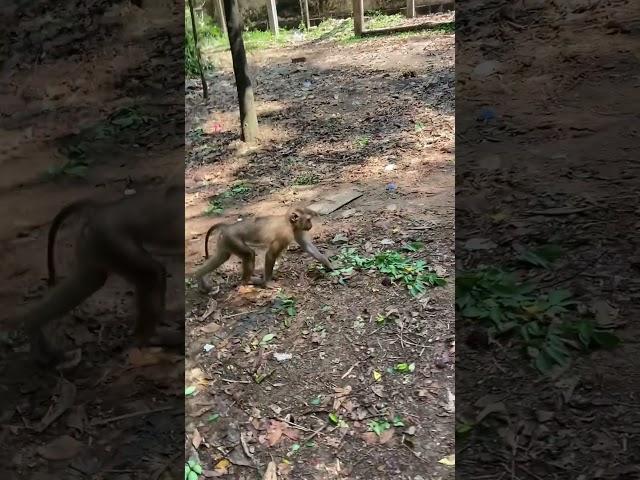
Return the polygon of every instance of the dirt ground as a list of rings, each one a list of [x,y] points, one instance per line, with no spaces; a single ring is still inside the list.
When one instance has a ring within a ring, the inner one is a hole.
[[[189,456],[199,459],[207,477],[256,478],[255,465],[276,464],[280,479],[424,479],[453,478],[453,467],[445,464],[453,452],[454,359],[455,355],[454,322],[454,35],[427,33],[412,36],[381,38],[351,43],[310,43],[251,53],[248,58],[255,76],[260,140],[249,149],[237,142],[239,123],[233,74],[226,54],[217,59],[220,67],[207,76],[212,99],[203,103],[199,81],[187,82],[186,272],[203,263],[204,234],[212,224],[260,214],[282,212],[290,205],[310,202],[334,191],[357,186],[364,195],[314,223],[313,235],[320,249],[336,256],[345,245],[354,248],[363,256],[421,241],[426,248],[407,255],[414,260],[422,259],[449,281],[417,298],[376,271],[358,270],[343,282],[316,269],[315,262],[293,246],[277,264],[274,286],[265,290],[238,287],[240,262],[230,261],[211,277],[216,289],[207,297],[189,283],[186,291],[187,387],[196,390],[186,401]],[[388,421],[391,427],[379,435],[369,430],[371,421]],[[412,374],[392,371],[398,363],[416,364]],[[282,296],[294,300],[296,309],[290,316],[286,309]],[[306,57],[303,63],[291,63],[294,57]]]
[[[36,304],[46,292],[46,235],[53,216],[66,204],[83,197],[118,198],[126,191],[157,187],[176,167],[182,177],[183,148],[183,72],[163,68],[180,61],[183,55],[181,31],[183,3],[156,2],[157,8],[136,9],[127,2],[94,2],[81,5],[71,2],[5,2],[2,13],[11,20],[10,43],[5,44],[8,61],[3,64],[0,103],[2,145],[0,149],[0,189],[1,323],[4,327]],[[1,477],[6,479],[83,478],[129,479],[168,478],[167,458],[183,452],[183,379],[182,356],[130,349],[134,296],[130,286],[115,278],[109,280],[104,289],[49,329],[65,349],[83,348],[80,363],[70,371],[38,370],[29,359],[26,339],[2,330],[0,340]],[[174,311],[170,320],[182,324],[183,258],[167,258],[170,303]],[[60,277],[67,277],[72,266],[73,220],[60,231],[56,261]],[[60,167],[73,159],[68,168],[49,173],[49,168]],[[182,475],[182,462],[178,460],[173,476]],[[123,108],[138,108],[136,114]]]
[[[618,348],[579,355],[553,378],[544,378],[530,366],[519,345],[505,338],[488,348],[474,338],[474,321],[458,318],[455,329],[460,343],[456,372],[460,422],[481,422],[465,441],[456,442],[458,454],[456,467],[461,478],[580,479],[603,478],[637,478],[640,474],[638,370],[640,324],[638,320],[637,241],[632,234],[638,226],[638,139],[639,83],[637,3],[619,0],[604,2],[539,2],[531,0],[503,7],[503,2],[469,2],[457,20],[457,82],[457,134],[456,259],[461,270],[477,268],[481,263],[515,268],[521,278],[536,278],[542,291],[560,288],[571,290],[579,304],[574,315],[590,311],[601,325],[611,326],[624,343]],[[515,266],[519,245],[535,246],[553,242],[566,252],[549,271]],[[471,237],[489,239],[496,247],[472,252],[464,247]],[[489,119],[482,110],[492,109]]]

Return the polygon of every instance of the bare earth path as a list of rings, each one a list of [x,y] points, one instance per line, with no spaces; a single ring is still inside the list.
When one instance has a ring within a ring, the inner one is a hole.
[[[312,259],[293,249],[277,264],[275,288],[262,291],[237,288],[239,262],[230,262],[212,277],[219,290],[206,297],[187,284],[187,387],[196,386],[196,394],[186,399],[188,447],[211,476],[230,478],[257,478],[253,465],[274,462],[282,479],[420,479],[453,478],[453,467],[438,462],[453,453],[454,345],[453,279],[454,121],[454,35],[425,33],[417,36],[375,39],[349,44],[307,44],[252,54],[249,59],[257,74],[256,100],[262,139],[250,150],[237,143],[238,122],[233,75],[226,57],[220,59],[220,68],[208,76],[213,99],[203,105],[198,83],[187,83],[186,271],[190,272],[203,261],[204,232],[215,222],[234,221],[239,217],[282,210],[289,204],[310,201],[332,190],[356,186],[365,193],[358,200],[316,221],[313,234],[320,248],[335,256],[346,243],[364,257],[419,241],[425,248],[406,254],[412,261],[423,260],[449,281],[416,298],[375,271],[358,270],[343,283],[319,271]],[[398,363],[416,364],[412,374],[392,371]],[[391,426],[379,436],[370,430],[371,421]],[[295,312],[285,312],[290,304],[277,299],[278,291],[295,302]],[[305,63],[292,63],[290,58],[305,56]]]

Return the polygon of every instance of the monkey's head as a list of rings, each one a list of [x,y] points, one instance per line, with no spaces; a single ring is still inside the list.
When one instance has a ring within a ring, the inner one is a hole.
[[[312,226],[312,219],[315,215],[315,212],[304,208],[296,208],[291,212],[289,216],[289,220],[293,226],[295,230],[302,230],[307,231],[311,230]]]

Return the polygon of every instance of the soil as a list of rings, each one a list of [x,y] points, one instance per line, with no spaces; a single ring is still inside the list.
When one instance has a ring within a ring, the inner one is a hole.
[[[9,326],[46,293],[46,237],[51,220],[65,204],[85,197],[118,198],[126,191],[157,187],[183,163],[183,71],[165,71],[161,65],[177,64],[183,56],[182,37],[174,30],[182,28],[183,3],[156,2],[156,8],[137,9],[128,2],[97,1],[82,5],[72,2],[17,2],[2,6],[4,19],[8,20],[11,50],[3,66],[0,105],[2,144],[0,148],[0,250],[2,254],[2,327]],[[182,473],[182,461],[169,463],[167,459],[183,452],[183,356],[130,348],[134,309],[132,287],[117,278],[109,280],[105,288],[62,319],[51,325],[49,334],[66,349],[83,348],[79,365],[69,370],[37,369],[29,357],[27,340],[19,333],[3,331],[0,338],[1,476],[6,479],[81,478],[133,479],[138,478],[175,478]],[[183,258],[167,258],[171,322],[183,324]],[[72,254],[77,222],[69,220],[58,236],[57,271],[64,280],[73,266]],[[65,164],[71,158],[87,163],[86,175],[77,178],[67,173],[52,175],[47,171]],[[139,108],[125,123],[117,123],[123,108]]]
[[[457,365],[458,411],[459,422],[477,423],[466,440],[458,442],[457,469],[462,478],[616,478],[638,478],[639,451],[638,367],[640,326],[638,322],[637,241],[627,234],[638,226],[638,130],[637,126],[639,71],[637,44],[639,29],[635,3],[616,0],[607,2],[574,1],[563,3],[526,1],[507,6],[500,2],[469,2],[458,12],[457,121],[458,168],[456,205],[457,257],[460,269],[474,269],[482,264],[513,268],[523,278],[535,278],[542,292],[560,288],[570,290],[579,304],[573,314],[592,312],[600,324],[612,328],[624,343],[620,347],[577,356],[565,367],[544,378],[531,366],[519,343],[504,337],[487,349],[474,333],[478,322],[458,318],[456,334],[461,341]],[[563,247],[565,254],[547,271],[515,266],[519,246],[533,247],[550,243]],[[490,239],[496,247],[471,253],[464,245],[470,238]],[[560,208],[556,215],[536,213]]]
[[[274,284],[269,288],[238,287],[240,262],[231,260],[210,277],[216,289],[204,296],[189,282],[186,293],[187,387],[195,387],[195,394],[187,397],[187,434],[191,443],[188,455],[199,459],[206,476],[255,479],[273,461],[281,479],[420,479],[453,478],[453,466],[444,465],[454,449],[453,421],[455,341],[453,336],[454,228],[454,35],[424,33],[406,37],[375,38],[347,44],[309,43],[254,52],[248,56],[254,75],[260,139],[249,148],[238,141],[239,123],[236,92],[228,52],[216,59],[219,68],[207,75],[211,98],[203,102],[199,80],[187,81],[186,268],[188,274],[203,262],[204,234],[212,224],[256,215],[281,213],[290,205],[309,203],[332,192],[357,186],[364,195],[314,222],[313,236],[320,249],[335,256],[345,244],[366,256],[417,241],[426,247],[408,256],[425,261],[448,279],[447,285],[428,289],[423,296],[412,297],[406,288],[373,271],[358,270],[343,282],[319,270],[313,260],[292,246],[278,262]],[[379,435],[370,431],[371,422],[387,420],[392,427]],[[415,363],[415,371],[403,374],[391,371],[396,364]],[[295,300],[295,312],[287,313],[283,297]],[[375,321],[381,315],[388,316],[385,324]],[[336,426],[334,415],[346,422]]]

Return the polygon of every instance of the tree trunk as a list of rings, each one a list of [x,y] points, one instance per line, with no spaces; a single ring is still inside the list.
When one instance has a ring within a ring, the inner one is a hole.
[[[193,0],[188,0],[188,3],[190,12],[194,42],[199,71],[201,79],[203,91],[203,98],[206,100],[208,97],[208,88],[203,69],[202,64],[200,51],[199,46],[196,23],[194,10],[193,5]]]
[[[279,32],[279,29],[277,13],[276,2],[275,0],[266,0],[267,5],[268,21],[270,29],[273,35],[277,36]]]
[[[407,18],[415,18],[416,14],[416,9],[415,0],[407,0],[407,15],[406,13]]]
[[[308,0],[303,0],[304,8],[304,13],[306,30],[309,30],[310,28],[310,20],[309,11]]]
[[[241,134],[241,139],[246,142],[252,142],[256,139],[258,128],[252,85],[248,70],[245,50],[242,36],[243,24],[239,11],[237,0],[224,0],[225,17],[227,26],[239,103],[240,116],[242,133]]]
[[[213,8],[215,15],[216,22],[221,31],[223,35],[227,35],[227,28],[225,18],[223,0],[207,0],[208,4],[213,4]]]
[[[364,22],[364,15],[363,0],[352,0],[353,10],[354,28],[354,32],[356,36],[361,36],[363,32]]]

